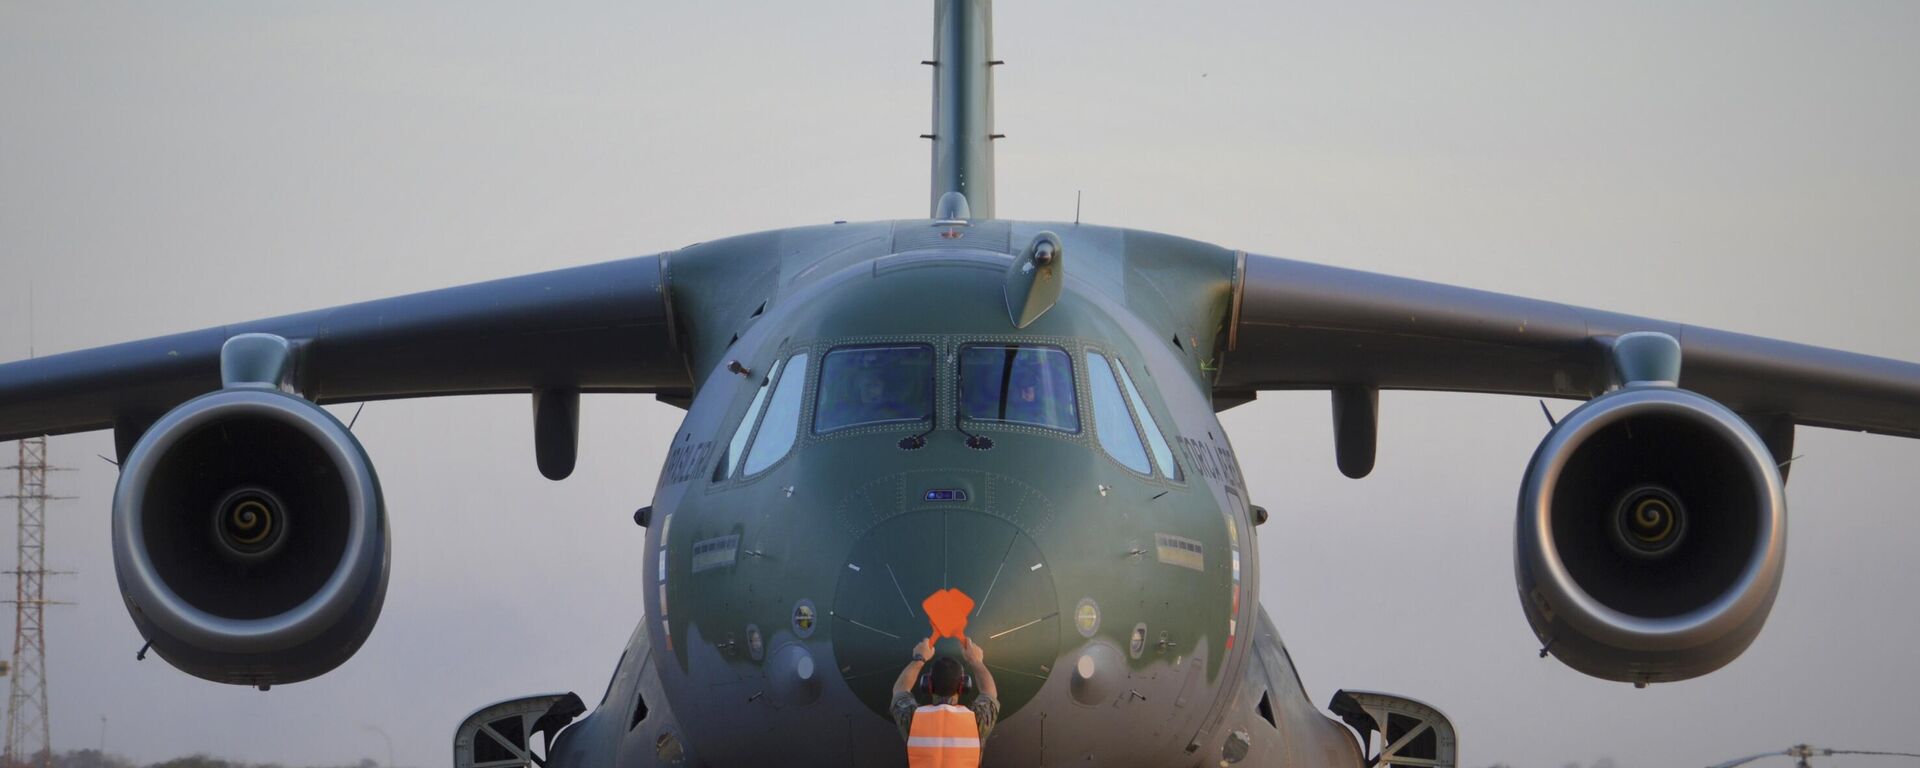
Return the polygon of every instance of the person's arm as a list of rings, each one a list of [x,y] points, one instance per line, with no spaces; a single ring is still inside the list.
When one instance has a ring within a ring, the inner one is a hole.
[[[963,655],[967,662],[971,674],[981,695],[998,701],[997,688],[990,672],[984,663],[984,652],[979,644],[963,637]]]
[[[913,649],[913,657],[907,664],[893,686],[892,693],[894,697],[910,692],[915,683],[922,668],[932,656],[933,650],[931,644],[923,638]]]

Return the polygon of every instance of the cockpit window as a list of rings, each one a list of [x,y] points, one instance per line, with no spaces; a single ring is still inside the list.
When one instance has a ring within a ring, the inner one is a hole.
[[[767,405],[765,418],[752,443],[743,466],[743,474],[751,475],[771,465],[786,455],[796,440],[809,354],[803,352],[792,356],[784,366]]]
[[[1061,348],[1032,345],[969,345],[960,350],[959,369],[960,414],[963,419],[1017,423],[1076,433],[1080,428],[1070,356]]]
[[[1183,480],[1182,472],[1175,462],[1169,445],[1151,413],[1148,409],[1125,365],[1116,360],[1115,367],[1117,372],[1140,423],[1143,427],[1155,461],[1164,475],[1173,480]]]
[[[815,413],[814,432],[821,433],[863,425],[894,422],[923,422],[931,419],[934,407],[934,351],[929,345],[839,347],[827,353],[823,361]]]
[[[1095,429],[1100,445],[1113,458],[1127,468],[1144,475],[1152,473],[1145,448],[1117,384],[1112,367],[1107,358],[1097,352],[1088,352],[1087,359]]]
[[[771,382],[779,377],[780,363],[775,362],[773,369],[761,383],[745,414],[736,429],[728,445],[726,452],[716,466],[713,479],[717,481],[726,479],[738,464],[745,450],[747,442],[758,419],[767,398]]]

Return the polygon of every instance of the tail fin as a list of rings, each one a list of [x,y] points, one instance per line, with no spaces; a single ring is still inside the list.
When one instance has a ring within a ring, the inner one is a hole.
[[[992,67],[1000,62],[992,60],[991,0],[935,0],[934,74],[931,215],[941,217],[942,198],[952,191],[964,197],[969,218],[994,219],[994,177],[992,115]]]

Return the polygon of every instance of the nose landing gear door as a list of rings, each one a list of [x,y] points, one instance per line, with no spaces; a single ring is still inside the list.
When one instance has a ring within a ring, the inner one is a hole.
[[[501,702],[482,709],[467,717],[456,730],[453,761],[455,768],[527,768],[546,765],[545,753],[560,730],[585,711],[582,701],[573,693],[535,696]],[[537,750],[534,734],[544,734],[544,742]]]
[[[1328,708],[1357,731],[1370,756],[1368,765],[1381,767],[1423,767],[1454,768],[1457,764],[1457,743],[1454,729],[1447,717],[1437,709],[1412,699],[1376,692],[1342,690],[1336,693]]]

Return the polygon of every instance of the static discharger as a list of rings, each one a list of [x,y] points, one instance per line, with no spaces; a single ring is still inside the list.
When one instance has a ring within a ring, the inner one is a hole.
[[[922,607],[928,618],[933,634],[930,640],[937,640],[944,637],[962,638],[969,618],[976,601],[957,588],[948,588],[936,591],[923,601]]]

